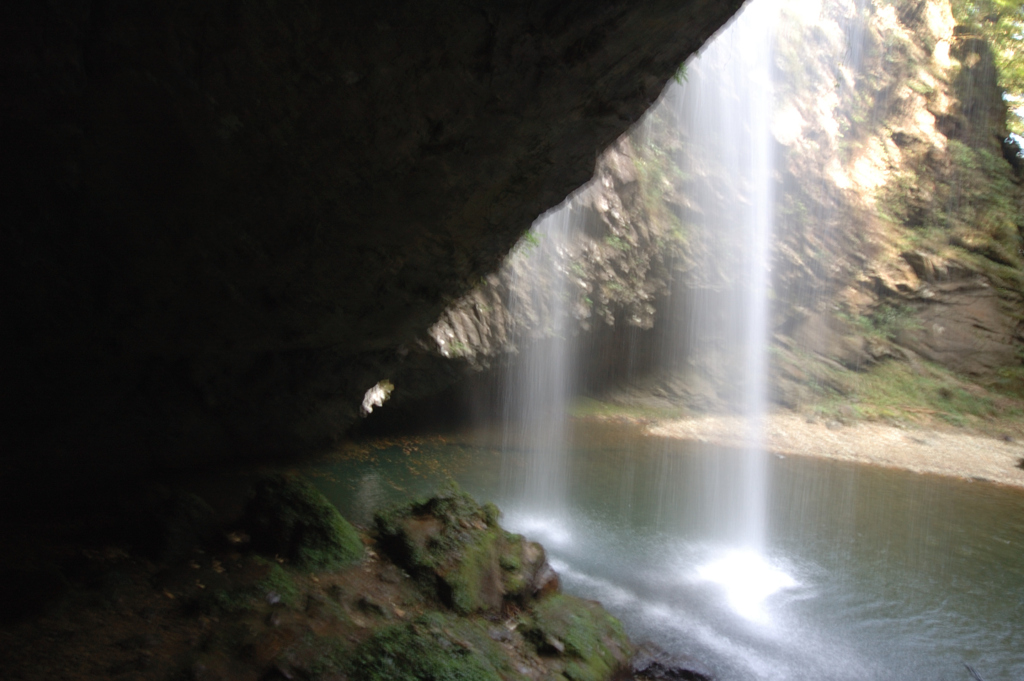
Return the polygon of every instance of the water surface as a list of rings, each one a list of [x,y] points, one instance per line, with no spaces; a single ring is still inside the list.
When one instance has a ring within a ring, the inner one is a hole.
[[[569,435],[567,511],[556,519],[515,502],[515,470],[528,466],[529,453],[501,441],[501,434],[479,431],[458,436],[396,440],[350,451],[313,470],[322,488],[347,516],[365,524],[376,507],[432,490],[448,474],[480,500],[496,500],[504,511],[503,525],[545,545],[567,591],[600,601],[623,621],[631,636],[700,659],[722,679],[970,679],[963,663],[972,665],[987,681],[1024,679],[1024,494],[1015,489],[826,460],[769,457],[767,537],[763,554],[721,543],[728,506],[741,502],[730,479],[732,453],[715,453],[698,445],[643,437],[628,426],[576,422]]]

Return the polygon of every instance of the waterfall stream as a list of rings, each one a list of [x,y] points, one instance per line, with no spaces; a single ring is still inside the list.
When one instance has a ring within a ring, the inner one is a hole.
[[[741,416],[746,444],[740,457],[722,455],[706,472],[707,503],[699,512],[708,524],[706,535],[715,547],[698,570],[698,578],[723,588],[730,606],[749,618],[763,617],[759,604],[779,590],[796,584],[765,557],[767,468],[761,433],[767,404],[766,391],[770,253],[775,187],[772,131],[774,31],[779,12],[778,0],[760,0],[751,4],[688,65],[660,102],[676,122],[673,164],[688,180],[687,203],[676,216],[696,243],[696,270],[701,274],[677,294],[664,322],[670,329],[663,363],[686,375],[698,374],[716,384],[722,410]],[[510,309],[531,306],[539,322],[539,335],[526,344],[506,382],[505,492],[519,511],[514,525],[526,533],[559,526],[558,536],[566,537],[565,422],[574,358],[569,281],[565,271],[573,256],[569,245],[581,222],[581,212],[571,199],[534,225],[533,269],[550,273],[544,286],[518,286],[513,278]]]
[[[506,376],[504,403],[504,449],[509,453],[503,464],[504,496],[520,500],[523,507],[531,509],[532,521],[547,524],[563,521],[567,505],[567,403],[571,396],[575,360],[570,303],[572,293],[565,268],[570,259],[573,241],[580,224],[580,213],[571,200],[538,220],[523,247],[527,251],[512,256],[529,258],[532,266],[522,272],[511,263],[512,278],[509,311],[515,317],[531,316],[538,328],[535,337],[525,342],[520,355]],[[546,274],[544,283],[518,281],[539,271]]]
[[[752,2],[687,68],[687,80],[669,88],[665,105],[674,109],[680,143],[674,161],[685,177],[690,177],[687,205],[680,209],[679,219],[696,238],[697,269],[705,273],[684,296],[678,296],[671,311],[677,320],[668,347],[678,371],[691,375],[699,373],[716,384],[722,410],[741,415],[744,445],[740,457],[716,456],[703,484],[711,492],[703,512],[718,548],[697,571],[698,578],[723,588],[729,607],[750,620],[766,617],[760,608],[766,598],[797,583],[765,557],[767,469],[762,433],[767,404],[766,386],[769,300],[769,262],[775,202],[771,123],[774,109],[773,69],[775,26],[780,8],[775,0]]]
[[[698,269],[708,274],[685,296],[679,296],[671,313],[684,322],[672,325],[678,331],[670,337],[670,347],[678,365],[708,374],[716,382],[726,410],[743,416],[746,448],[739,467],[723,472],[736,494],[727,495],[712,513],[726,520],[725,534],[731,542],[759,552],[764,549],[766,472],[761,432],[767,403],[766,390],[768,323],[768,274],[771,234],[775,207],[771,123],[773,103],[772,75],[774,26],[779,8],[773,0],[762,0],[752,4],[687,67],[687,81],[669,88],[666,105],[675,109],[680,143],[675,160],[684,175],[698,179],[690,184],[690,204],[680,209],[680,219],[698,239]]]

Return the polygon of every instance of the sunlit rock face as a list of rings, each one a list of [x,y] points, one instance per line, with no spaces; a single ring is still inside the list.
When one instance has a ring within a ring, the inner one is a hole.
[[[649,370],[664,328],[658,325],[658,309],[670,292],[675,269],[686,270],[685,237],[670,209],[683,200],[651,157],[665,152],[647,137],[647,124],[641,124],[615,142],[598,157],[592,180],[546,217],[537,221],[531,233],[517,244],[498,270],[453,303],[409,347],[395,371],[396,400],[389,410],[429,397],[406,412],[374,414],[373,422],[395,426],[417,414],[429,419],[444,418],[444,411],[495,415],[506,410],[505,384],[530,362],[531,351],[545,352],[545,346],[564,341],[571,343],[569,391],[602,387]],[[557,241],[546,227],[545,219],[557,216],[570,224]],[[433,399],[440,388],[457,383],[455,402]]]
[[[444,305],[495,268],[531,221],[590,178],[596,157],[653,102],[674,70],[738,8],[738,1],[474,3],[398,3],[383,13],[377,3],[259,4],[224,0],[180,3],[17,3],[3,10],[3,219],[5,454],[27,448],[92,468],[96,452],[117,463],[196,458],[225,452],[292,451],[323,445],[347,429],[366,390],[389,375],[405,343],[436,320]]]
[[[908,351],[957,371],[981,376],[1018,363],[1024,340],[1024,263],[1020,248],[1021,182],[1004,156],[1005,114],[988,45],[954,22],[949,2],[874,2],[795,0],[782,3],[773,68],[775,99],[770,119],[777,160],[772,265],[773,399],[797,408],[821,377],[807,369],[807,356],[857,371],[886,358],[906,359]],[[717,286],[734,275],[703,253],[693,222],[709,208],[701,203],[701,188],[724,180],[711,165],[683,172],[670,161],[687,147],[678,137],[675,120],[663,102],[600,158],[593,182],[573,199],[584,229],[554,266],[574,283],[570,312],[579,346],[579,380],[600,391],[632,371],[658,376],[642,390],[702,408],[723,408],[718,393],[725,378],[707,370],[714,362],[700,360],[702,375],[673,376],[657,359],[673,321],[666,300]],[[529,242],[509,258],[503,270],[447,309],[407,360],[400,381],[409,397],[470,370],[517,362],[517,351],[551,334],[544,294],[556,273],[531,260]],[[530,292],[539,304],[510,311],[513,285]]]
[[[982,376],[1018,363],[1024,335],[1019,314],[1024,297],[1024,260],[1021,253],[1021,182],[1004,156],[1005,110],[988,46],[967,27],[956,26],[948,1],[892,3],[806,2],[790,4],[790,38],[778,64],[788,74],[772,124],[786,162],[777,225],[775,281],[777,352],[775,383],[779,400],[794,406],[800,402],[801,350],[859,370],[885,358],[905,358],[908,350],[956,371]]]

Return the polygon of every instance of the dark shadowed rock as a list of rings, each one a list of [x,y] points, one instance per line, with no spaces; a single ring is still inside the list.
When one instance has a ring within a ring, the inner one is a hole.
[[[714,677],[709,669],[704,665],[693,659],[672,655],[651,644],[645,644],[639,647],[632,661],[633,678],[637,681],[712,681]]]
[[[8,624],[21,621],[42,614],[57,604],[68,589],[68,582],[56,567],[51,565],[41,565],[16,568],[10,568],[0,571],[0,624]]]
[[[358,560],[363,555],[363,545],[355,530],[323,495],[309,483],[294,476],[277,475],[262,479],[255,484],[253,495],[246,508],[245,522],[251,534],[254,549],[272,555],[279,555],[302,567],[310,569],[334,569]]]
[[[393,371],[403,344],[434,321],[446,303],[494,268],[532,221],[590,178],[596,156],[646,110],[678,67],[738,8],[739,0],[477,3],[365,2],[248,3],[229,0],[100,4],[15,0],[1,9],[3,102],[0,106],[0,222],[2,229],[4,427],[4,454],[31,448],[41,469],[77,466],[71,473],[141,470],[153,463],[201,461],[226,455],[282,454],[322,447],[341,435],[355,418],[363,392]]]

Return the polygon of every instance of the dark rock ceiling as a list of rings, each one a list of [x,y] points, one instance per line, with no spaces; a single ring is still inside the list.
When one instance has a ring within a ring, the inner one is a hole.
[[[272,0],[13,1],[0,8],[0,175],[3,299],[4,457],[34,466],[98,472],[267,452],[289,453],[327,445],[350,426],[363,392],[401,361],[402,344],[435,320],[444,305],[496,265],[530,223],[590,177],[597,154],[630,126],[656,98],[677,67],[737,10],[737,0],[468,2],[276,2]]]

